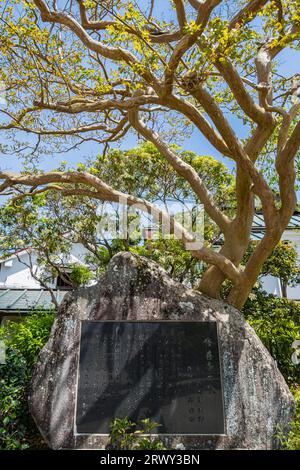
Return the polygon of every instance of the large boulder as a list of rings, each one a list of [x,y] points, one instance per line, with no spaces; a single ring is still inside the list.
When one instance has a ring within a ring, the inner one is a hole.
[[[40,431],[50,446],[55,449],[64,448],[105,448],[108,442],[108,436],[90,435],[75,435],[74,430],[78,362],[81,320],[169,320],[214,321],[218,323],[220,353],[223,382],[226,435],[218,436],[165,436],[167,448],[204,449],[202,448],[235,449],[272,449],[277,447],[276,432],[287,429],[293,413],[293,398],[275,362],[254,332],[237,309],[221,301],[211,299],[174,281],[155,263],[132,254],[123,252],[113,257],[105,274],[95,286],[83,288],[66,295],[53,326],[50,338],[41,352],[33,376],[31,393],[29,399],[31,412]]]

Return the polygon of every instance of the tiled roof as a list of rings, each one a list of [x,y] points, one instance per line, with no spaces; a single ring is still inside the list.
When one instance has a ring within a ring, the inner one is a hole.
[[[264,219],[262,213],[255,213],[253,223],[251,231],[252,238],[255,239],[259,240],[263,238],[265,230],[265,224]],[[295,212],[285,230],[300,230],[300,212]]]
[[[25,312],[40,308],[40,309],[47,310],[54,307],[51,301],[51,296],[49,292],[45,290],[37,289],[10,289],[0,288],[0,311],[13,312]],[[66,292],[67,291],[63,291],[55,290],[54,292],[57,302],[60,304]]]
[[[265,231],[265,224],[262,212],[256,212],[254,216],[253,223],[251,230],[251,240],[260,240],[263,238]],[[295,212],[285,230],[300,230],[300,212]],[[224,241],[223,233],[215,243],[215,247],[223,245]]]

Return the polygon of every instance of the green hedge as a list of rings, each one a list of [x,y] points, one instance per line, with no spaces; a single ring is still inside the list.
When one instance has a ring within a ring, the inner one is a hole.
[[[23,322],[9,322],[4,326],[0,328],[0,339],[4,341],[6,346],[6,360],[5,364],[0,364],[0,449],[11,450],[46,447],[30,415],[28,408],[28,392],[34,364],[35,364],[39,352],[46,342],[49,336],[54,317],[52,312],[39,312],[29,316]]]

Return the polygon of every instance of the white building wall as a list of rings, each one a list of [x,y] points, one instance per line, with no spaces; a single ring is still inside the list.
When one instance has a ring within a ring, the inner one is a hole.
[[[26,251],[18,253],[18,256],[14,255],[12,257],[0,262],[0,288],[15,288],[38,289],[41,287],[38,281],[33,278],[30,271],[29,264],[29,255]],[[80,244],[73,244],[70,256],[62,258],[62,263],[67,265],[74,263],[84,263],[85,255],[89,252]],[[32,252],[31,256],[31,260],[34,272],[39,273],[36,257]],[[53,283],[49,283],[49,287],[56,288],[56,279]]]

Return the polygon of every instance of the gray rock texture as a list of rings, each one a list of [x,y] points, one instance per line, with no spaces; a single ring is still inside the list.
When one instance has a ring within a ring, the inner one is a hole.
[[[204,449],[270,449],[278,447],[275,437],[279,426],[282,430],[287,428],[293,413],[293,398],[274,361],[253,330],[243,318],[239,311],[221,301],[213,300],[172,280],[157,264],[129,253],[119,253],[109,263],[106,273],[96,286],[81,289],[66,295],[55,322],[48,342],[41,352],[33,377],[29,401],[31,412],[40,431],[50,446],[55,449],[66,448],[105,448],[109,437],[96,435],[75,435],[74,430],[78,363],[81,320],[167,320],[218,321],[221,364],[223,377],[226,435],[222,436],[165,436],[165,442],[168,448]]]

